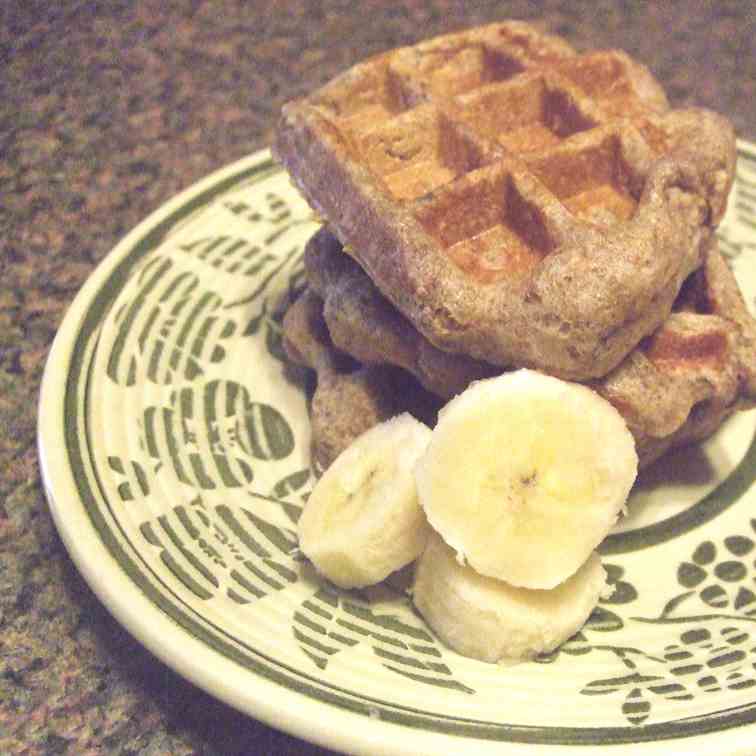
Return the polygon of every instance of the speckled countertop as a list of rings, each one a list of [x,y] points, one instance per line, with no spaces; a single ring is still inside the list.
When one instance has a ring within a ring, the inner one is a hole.
[[[326,752],[244,717],[185,682],[161,664],[112,619],[75,570],[57,534],[43,494],[35,442],[36,398],[47,353],[61,318],[87,276],[127,231],[169,198],[213,170],[269,144],[281,103],[315,87],[366,55],[441,32],[506,17],[536,19],[581,47],[622,47],[651,67],[676,105],[698,103],[730,116],[741,138],[756,140],[756,10],[753,3],[731,0],[645,4],[618,0],[521,2],[416,1],[401,3],[340,0],[242,3],[229,0],[112,0],[108,2],[26,0],[2,4],[0,15],[0,753],[311,754]]]

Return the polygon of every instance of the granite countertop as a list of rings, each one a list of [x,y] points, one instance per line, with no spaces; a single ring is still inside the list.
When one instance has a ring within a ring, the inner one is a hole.
[[[579,47],[621,47],[649,65],[676,105],[696,103],[730,116],[741,139],[756,140],[756,33],[754,4],[736,1],[645,3],[603,0],[589,3],[547,0],[543,3],[434,0],[393,3],[339,0],[239,3],[228,0],[116,0],[106,3],[31,0],[4,4],[0,14],[0,477],[0,753],[311,754],[326,752],[240,715],[178,677],[132,639],[96,599],[71,562],[56,531],[43,494],[36,445],[36,398],[48,349],[68,306],[89,274],[127,231],[176,193],[207,174],[270,143],[279,108],[370,53],[460,27],[511,17],[538,20]]]

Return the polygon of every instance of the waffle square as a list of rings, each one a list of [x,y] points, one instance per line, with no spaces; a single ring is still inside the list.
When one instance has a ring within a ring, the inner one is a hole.
[[[447,35],[386,53],[358,64],[311,95],[284,107],[274,148],[296,185],[382,292],[435,347],[502,366],[527,366],[579,380],[604,376],[667,317],[684,279],[701,264],[702,250],[724,212],[734,172],[736,142],[727,119],[700,109],[670,110],[664,92],[647,69],[618,50],[577,54],[566,42],[518,22],[507,22]]]

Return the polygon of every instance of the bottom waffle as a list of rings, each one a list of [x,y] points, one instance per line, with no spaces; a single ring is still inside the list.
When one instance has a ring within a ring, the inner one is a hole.
[[[284,347],[292,361],[316,371],[316,385],[310,405],[310,417],[313,455],[316,466],[325,469],[351,442],[368,429],[392,416],[408,411],[429,425],[433,425],[442,401],[423,389],[410,374],[399,368],[388,365],[361,365],[335,348],[328,334],[322,311],[322,300],[313,292],[306,289],[287,311],[283,324]]]
[[[756,405],[756,322],[748,311],[734,276],[714,241],[706,253],[703,266],[687,280],[676,301],[674,311],[660,328],[644,341],[609,375],[591,385],[620,411],[633,434],[640,452],[651,462],[669,449],[706,438],[733,412]]]
[[[494,367],[460,355],[450,355],[435,348],[381,297],[366,274],[341,251],[338,242],[323,229],[308,244],[306,263],[310,290],[292,307],[283,324],[287,348],[293,360],[317,370],[318,382],[312,408],[314,449],[318,463],[326,465],[356,436],[379,421],[401,411],[431,414],[441,401],[461,391],[472,380],[494,374]],[[635,438],[642,467],[648,465],[670,449],[707,437],[733,412],[756,403],[756,323],[747,311],[735,279],[713,242],[707,251],[703,267],[689,278],[678,297],[674,311],[660,329],[643,341],[610,375],[589,384],[621,412]],[[418,381],[410,381],[407,373],[413,374]]]

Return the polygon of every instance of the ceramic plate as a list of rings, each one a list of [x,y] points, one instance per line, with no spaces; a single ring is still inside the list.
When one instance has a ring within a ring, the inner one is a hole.
[[[96,270],[73,303],[53,346],[43,384],[38,428],[44,479],[56,524],[77,566],[105,605],[144,645],[192,682],[255,718],[338,750],[369,753],[584,754],[600,744],[622,754],[679,753],[753,754],[756,741],[756,452],[754,411],[734,416],[708,443],[671,454],[639,481],[630,504],[631,515],[602,547],[614,594],[599,606],[582,632],[545,658],[506,667],[461,658],[443,646],[411,609],[404,593],[387,585],[360,592],[339,591],[318,578],[296,556],[295,523],[314,480],[310,467],[306,385],[288,367],[281,346],[281,320],[286,304],[303,284],[302,249],[315,226],[307,207],[266,152],[228,167],[177,197],[131,232]],[[741,144],[735,191],[721,232],[722,247],[753,307],[756,294],[756,146]]]

